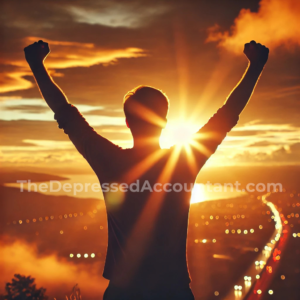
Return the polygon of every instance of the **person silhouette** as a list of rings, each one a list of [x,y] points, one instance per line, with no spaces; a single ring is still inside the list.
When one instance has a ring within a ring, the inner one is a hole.
[[[193,142],[187,148],[174,145],[168,149],[161,149],[159,142],[160,135],[167,122],[167,115],[169,107],[169,100],[163,92],[150,86],[139,86],[126,94],[124,98],[124,110],[127,125],[133,136],[134,146],[129,149],[123,149],[96,133],[79,112],[76,107],[69,103],[63,92],[54,82],[44,65],[44,61],[50,51],[48,44],[41,40],[25,48],[25,57],[32,71],[43,97],[54,113],[56,121],[90,165],[100,181],[106,206],[108,227],[108,244],[103,277],[110,281],[103,297],[104,300],[149,299],[162,299],[185,300],[194,299],[190,286],[190,278],[186,258],[186,246],[191,189],[200,170],[208,159],[216,150],[227,134],[237,123],[240,115],[249,100],[268,58],[269,49],[255,41],[245,44],[244,52],[249,61],[248,66],[241,80],[231,93],[225,103],[207,123],[192,138]]]

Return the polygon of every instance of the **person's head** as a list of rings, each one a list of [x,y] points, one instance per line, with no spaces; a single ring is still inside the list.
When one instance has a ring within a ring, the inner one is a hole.
[[[126,118],[126,123],[128,127],[131,131],[134,138],[144,137],[145,138],[151,137],[155,137],[159,138],[161,131],[165,126],[167,121],[167,116],[169,105],[169,101],[166,95],[161,91],[152,87],[148,86],[138,86],[132,90],[127,93],[124,97],[124,111]]]

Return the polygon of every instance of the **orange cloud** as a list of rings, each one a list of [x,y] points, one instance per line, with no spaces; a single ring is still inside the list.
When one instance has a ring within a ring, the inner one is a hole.
[[[97,48],[93,43],[89,43],[67,42],[61,41],[43,40],[49,43],[52,52],[46,60],[47,66],[50,69],[61,69],[75,67],[87,67],[98,64],[107,64],[115,62],[118,58],[128,58],[144,56],[143,50],[138,48],[112,49]],[[43,38],[39,37],[28,37],[24,39],[26,45],[30,44]],[[23,66],[25,61],[12,63]]]
[[[296,45],[300,45],[300,28],[299,24],[300,8],[300,2],[297,0],[261,0],[258,12],[252,12],[248,9],[242,9],[235,21],[230,31],[221,32],[219,25],[215,25],[208,29],[208,35],[207,42],[219,42],[219,46],[237,54],[241,54],[242,52],[244,43],[254,40],[263,44],[271,48],[275,48],[279,46],[284,46],[288,49],[292,48]]]
[[[0,93],[3,93],[13,91],[21,90],[30,88],[34,85],[31,82],[23,78],[23,76],[30,75],[29,70],[27,71],[21,71],[11,72],[4,74],[5,73],[0,73],[0,83],[1,81],[0,88]]]
[[[12,244],[2,244],[0,250],[0,264],[2,272],[1,271],[0,279],[3,284],[0,288],[0,292],[3,293],[4,286],[4,282],[9,282],[16,273],[36,278],[36,283],[39,288],[41,286],[47,289],[47,294],[58,299],[65,295],[69,296],[72,287],[78,282],[83,298],[88,298],[88,296],[94,298],[100,298],[107,285],[107,281],[101,275],[101,266],[103,263],[96,260],[93,264],[74,264],[64,259],[60,259],[54,254],[46,256],[39,256],[35,247],[20,241],[17,241]]]
[[[101,64],[108,65],[114,63],[121,58],[134,58],[144,56],[146,55],[142,49],[129,47],[130,48],[118,49],[107,49],[98,47],[91,43],[85,43],[71,42],[47,40],[40,37],[27,37],[23,39],[23,45],[24,47],[37,41],[42,39],[50,44],[51,54],[46,58],[46,65],[53,76],[61,76],[61,73],[55,73],[54,69],[62,69],[76,67],[89,67],[93,65]],[[24,58],[19,57],[5,62],[4,64],[18,67],[18,69],[9,73],[4,74],[0,74],[1,85],[0,86],[0,93],[32,88],[32,83],[23,78],[23,76],[32,74]]]

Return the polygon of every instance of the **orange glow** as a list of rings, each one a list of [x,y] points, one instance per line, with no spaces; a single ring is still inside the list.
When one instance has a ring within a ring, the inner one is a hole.
[[[190,204],[201,202],[206,200],[207,198],[205,191],[205,189],[204,185],[199,184],[195,184],[193,189],[192,192]]]
[[[62,69],[76,67],[88,67],[93,65],[102,64],[107,65],[116,62],[117,59],[122,58],[129,58],[145,56],[142,49],[137,48],[111,49],[104,49],[97,47],[92,43],[88,43],[70,42],[50,40],[42,37],[34,37],[30,36],[23,39],[23,46],[25,47],[39,40],[43,40],[49,44],[52,52],[46,60],[46,66],[50,69]],[[0,74],[2,83],[0,87],[0,93],[19,90],[28,89],[32,87],[32,83],[21,77],[32,74],[23,55],[21,58],[4,62],[8,65],[11,65],[19,67],[19,69],[4,75]],[[56,73],[52,71],[50,75],[57,76],[63,76],[59,73]]]
[[[207,42],[215,41],[219,42],[219,46],[226,48],[229,51],[241,55],[243,48],[242,41],[248,41],[255,40],[267,45],[271,48],[274,48],[283,45],[290,50],[295,45],[300,45],[299,37],[300,33],[300,27],[298,26],[300,10],[300,2],[296,0],[287,0],[283,1],[279,0],[261,0],[258,12],[251,12],[250,9],[242,9],[235,20],[230,33],[228,31],[224,32],[220,32],[220,27],[216,25],[210,28]]]
[[[187,43],[184,35],[182,26],[180,24],[180,20],[176,20],[173,24],[174,28],[173,35],[174,33],[174,39],[176,55],[176,65],[178,80],[178,92],[180,104],[180,118],[185,118],[186,108],[187,103],[188,99],[189,81],[189,73],[188,52]]]
[[[183,146],[187,145],[191,142],[193,138],[193,134],[199,129],[199,125],[190,123],[188,121],[182,122],[176,121],[178,122],[172,123],[173,122],[167,123],[167,127],[163,130],[162,135],[160,139],[160,143],[163,149],[164,148],[169,148],[174,145],[179,146]]]
[[[22,90],[32,88],[33,84],[27,80],[22,77],[27,76],[33,74],[29,71],[29,67],[27,71],[21,71],[6,73],[4,77],[4,74],[0,74],[0,79],[1,83],[0,88],[0,93],[3,93],[13,91]]]
[[[207,150],[209,149],[207,148],[200,142],[194,139],[192,140],[191,141],[191,145],[195,147],[198,151],[202,153],[206,156],[208,157],[212,154],[211,151]],[[204,139],[204,135],[200,134],[197,135],[199,136],[203,136]]]
[[[45,286],[49,289],[50,293],[55,293],[53,289],[57,288],[57,282],[66,286],[66,290],[71,290],[75,283],[79,282],[85,294],[93,294],[98,296],[102,294],[107,285],[107,281],[102,277],[98,270],[101,266],[102,262],[94,262],[92,267],[82,264],[74,264],[69,262],[65,259],[59,258],[54,254],[42,257],[38,256],[36,246],[17,241],[12,244],[2,244],[0,248],[0,265],[6,267],[2,267],[0,278],[2,282],[9,282],[14,273],[26,274],[30,273],[33,277],[37,278],[37,286]],[[55,277],[55,283],[53,280]]]
[[[272,266],[267,266],[266,269],[268,273],[272,273],[273,269],[272,271]]]
[[[186,152],[188,161],[188,165],[192,173],[197,174],[199,170],[198,170],[195,157],[194,154],[191,149],[189,145],[187,144],[188,145],[184,145],[184,149]],[[202,199],[202,196],[201,198],[199,194],[199,199]]]
[[[97,48],[94,44],[90,43],[67,42],[61,41],[55,41],[46,39],[45,42],[49,43],[50,49],[52,52],[46,60],[47,62],[47,67],[50,69],[61,69],[73,67],[87,67],[98,64],[107,64],[111,63],[115,61],[119,58],[125,58],[138,57],[145,56],[142,49],[136,48],[112,49],[105,49]],[[24,39],[24,45],[26,46],[36,41],[43,39],[42,37],[28,37]],[[11,62],[11,64],[21,66],[27,66],[25,59],[24,60]]]

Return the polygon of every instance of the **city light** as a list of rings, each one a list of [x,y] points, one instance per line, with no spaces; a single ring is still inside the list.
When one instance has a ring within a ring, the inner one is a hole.
[[[257,252],[262,251],[258,260],[253,263],[261,273],[256,275],[251,272],[243,276],[244,280],[244,286],[246,293],[253,283],[252,278],[258,279],[263,278],[264,273],[273,273],[273,268],[269,265],[265,268],[266,263],[271,255],[274,261],[278,261],[281,256],[280,250],[277,254],[277,244],[281,239],[282,229],[281,218],[283,215],[278,212],[274,207],[270,207],[270,212],[264,215],[269,215],[268,218],[274,219],[276,230],[265,246],[252,248],[247,247],[247,249]],[[201,216],[200,223],[194,222],[194,229],[204,225],[215,226],[215,225],[219,219],[219,226],[222,222],[225,227],[222,231],[225,229],[225,234],[231,234],[227,237],[229,240],[231,235],[240,234],[244,234],[236,238],[247,240],[247,238],[243,236],[249,233],[253,234],[255,232],[254,225],[245,228],[241,223],[246,217],[248,221],[248,215],[230,214],[227,212],[225,216],[221,215],[220,217],[209,214]],[[68,213],[57,216],[50,215],[37,218],[39,221],[71,219],[72,217],[83,216],[83,213]],[[201,243],[206,244],[210,242],[212,243],[216,243],[216,239],[211,237],[204,238],[200,236],[196,239],[194,239],[194,243],[197,244]],[[95,259],[96,253],[80,253],[76,254],[70,253],[68,257],[86,258],[90,257]],[[238,296],[242,295],[243,287],[238,284],[233,287]],[[25,219],[21,220],[16,220],[11,223],[13,224],[28,224],[31,219]],[[295,238],[300,237],[300,233],[296,231],[290,235]],[[291,223],[292,218],[297,218],[297,214],[291,213],[289,218]],[[92,212],[86,213],[85,215],[92,218],[92,216],[95,210]],[[85,230],[89,229],[87,225],[80,225]],[[262,293],[261,288],[254,292],[258,294]],[[219,297],[219,292],[215,290],[214,295]],[[280,275],[281,280],[285,280],[285,275]],[[272,289],[267,292],[271,295],[274,293]],[[98,225],[101,230],[104,229],[104,225]],[[258,228],[263,230],[263,225],[259,225]],[[31,222],[35,223],[37,219],[33,218]],[[101,253],[97,252],[97,257],[101,257]],[[64,234],[64,230],[60,230],[59,233]],[[223,255],[227,260],[231,257]],[[36,232],[36,236],[40,233]],[[282,223],[285,223],[283,218]],[[206,220],[210,220],[210,223]],[[223,221],[223,216],[225,220]]]

